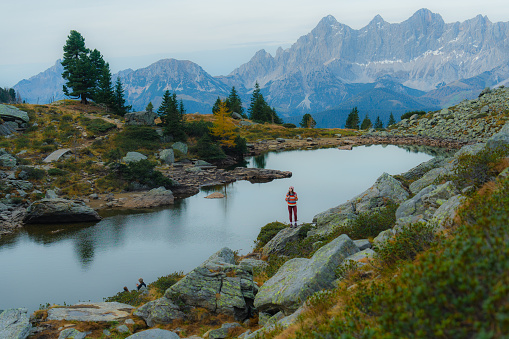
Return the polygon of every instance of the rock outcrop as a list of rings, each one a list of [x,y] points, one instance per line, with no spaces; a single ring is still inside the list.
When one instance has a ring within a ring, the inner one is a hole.
[[[189,308],[194,307],[202,307],[211,312],[225,314],[234,317],[239,320],[244,320],[249,316],[252,310],[252,305],[257,289],[253,280],[252,267],[245,265],[235,265],[234,254],[231,249],[223,248],[192,271],[165,292],[164,297],[148,303],[136,310],[135,315],[144,319],[149,326],[167,323],[175,319],[182,319]]]
[[[36,201],[29,206],[23,221],[26,223],[61,223],[99,221],[101,218],[96,211],[89,207],[83,202],[58,198],[56,199],[44,199]]]
[[[179,335],[174,332],[156,328],[152,329],[150,329],[136,333],[126,338],[127,339],[180,339]]]
[[[116,321],[127,318],[135,307],[126,304],[115,302],[99,302],[95,303],[87,302],[81,302],[74,305],[66,307],[60,307],[50,308],[48,311],[48,315],[47,320],[85,321]]]
[[[128,125],[149,126],[154,126],[155,124],[154,120],[157,118],[157,114],[153,112],[140,111],[138,112],[133,112],[124,114],[125,124]]]
[[[18,309],[14,309],[0,310],[0,338],[19,339],[23,339],[27,338],[30,333],[32,327],[30,323],[26,308],[20,308]]]
[[[121,207],[130,209],[151,208],[162,206],[170,205],[174,203],[174,197],[172,191],[163,187],[159,187],[151,190],[143,194],[134,196],[134,197],[126,200]]]
[[[325,289],[330,289],[334,287],[333,282],[337,277],[335,271],[339,264],[346,258],[359,251],[357,247],[351,239],[346,235],[342,235],[337,238],[317,251],[311,259],[299,258],[295,258],[288,261],[279,269],[277,273],[260,288],[253,305],[260,311],[267,311],[273,314],[282,311],[287,315],[296,311],[309,296],[318,291]]]

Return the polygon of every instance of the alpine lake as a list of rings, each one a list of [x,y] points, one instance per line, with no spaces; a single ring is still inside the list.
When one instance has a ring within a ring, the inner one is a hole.
[[[404,147],[375,145],[355,147],[350,151],[335,149],[299,150],[268,153],[246,159],[246,166],[292,171],[293,177],[265,183],[254,183],[239,181],[225,185],[203,188],[195,196],[176,200],[174,205],[149,211],[100,211],[104,219],[97,223],[45,225],[29,225],[12,235],[4,236],[0,239],[0,269],[2,280],[0,295],[0,309],[27,307],[30,313],[47,303],[67,305],[82,301],[97,302],[122,290],[123,286],[133,289],[141,276],[147,284],[162,276],[177,271],[187,273],[224,246],[244,254],[249,253],[262,226],[274,221],[288,222],[288,212],[284,198],[289,186],[294,186],[298,196],[298,223],[311,222],[314,215],[345,202],[370,187],[382,173],[400,174],[433,157],[441,151],[416,147]],[[207,195],[216,191],[226,194],[223,199],[204,199]]]

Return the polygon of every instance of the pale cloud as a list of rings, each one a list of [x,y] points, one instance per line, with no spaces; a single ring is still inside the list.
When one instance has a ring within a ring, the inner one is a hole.
[[[111,64],[114,71],[127,67],[140,68],[158,60],[150,57],[189,59],[198,63],[214,75],[228,73],[250,58],[261,47],[273,53],[280,44],[286,49],[301,36],[309,33],[324,16],[331,14],[339,21],[356,29],[366,26],[375,15],[379,14],[387,21],[393,23],[404,21],[420,8],[427,8],[442,15],[446,22],[462,21],[472,18],[478,14],[487,15],[492,22],[509,20],[509,8],[505,0],[487,0],[483,1],[463,0],[444,1],[362,0],[353,1],[347,0],[260,0],[256,1],[236,0],[147,0],[143,1],[119,0],[90,0],[86,1],[66,0],[55,0],[39,1],[17,0],[2,4],[0,31],[10,33],[4,34],[0,46],[0,86],[9,86],[50,66],[62,55],[62,47],[71,29],[79,31],[85,38],[88,48],[98,48]]]

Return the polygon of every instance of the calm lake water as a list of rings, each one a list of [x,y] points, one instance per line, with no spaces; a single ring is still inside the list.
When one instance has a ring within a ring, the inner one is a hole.
[[[289,186],[294,186],[299,197],[298,216],[300,222],[310,222],[316,214],[346,201],[371,186],[382,173],[399,174],[433,157],[429,154],[413,152],[394,146],[361,146],[349,151],[333,149],[271,153],[248,160],[248,166],[292,171],[294,177],[256,184],[240,181],[224,186],[204,189],[197,195],[178,201],[171,207],[142,213],[126,212],[108,215],[98,223],[71,225],[43,225],[29,226],[16,234],[0,239],[0,268],[2,283],[0,294],[0,309],[27,307],[31,312],[48,302],[59,304],[83,301],[103,301],[103,297],[111,296],[122,290],[124,285],[134,289],[138,278],[143,277],[147,284],[164,275],[177,271],[188,272],[225,245],[244,254],[249,253],[262,225],[277,220],[287,222],[288,216],[284,198]],[[214,190],[226,193],[225,199],[203,199]]]

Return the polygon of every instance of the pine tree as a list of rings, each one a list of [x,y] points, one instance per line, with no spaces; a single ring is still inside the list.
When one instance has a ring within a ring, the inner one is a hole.
[[[222,101],[219,96],[212,107],[212,112],[213,114],[217,114],[219,112],[222,102]]]
[[[373,127],[376,129],[383,129],[383,123],[379,116],[378,115],[376,119]]]
[[[251,99],[250,107],[249,105],[248,112],[249,118],[252,120],[256,120],[260,117],[261,105],[262,103],[260,99],[261,94],[260,91],[260,87],[258,83],[257,81],[255,84]]]
[[[172,136],[176,140],[185,140],[186,136],[184,132],[183,115],[185,111],[183,105],[182,100],[180,106],[175,93],[170,94],[169,90],[166,90],[163,96],[162,102],[157,112],[160,117],[165,128],[166,133]]]
[[[367,130],[371,128],[372,127],[372,123],[367,114],[366,115],[361,124],[361,127],[359,127],[363,130]]]
[[[109,108],[113,108],[113,104],[114,96],[113,86],[111,80],[111,74],[109,64],[105,63],[99,76],[98,81],[97,87],[94,94],[94,102],[104,104]]]
[[[242,106],[242,102],[236,91],[235,87],[233,86],[230,93],[228,97],[225,101],[228,109],[231,113],[235,112],[239,114],[243,117],[246,118],[246,116],[244,112],[244,108]]]
[[[235,147],[235,140],[236,136],[234,130],[235,126],[229,117],[230,117],[231,113],[228,109],[225,103],[222,102],[219,107],[219,111],[215,113],[216,119],[211,129],[211,134],[219,139],[220,146],[231,148]]]
[[[249,116],[251,120],[259,122],[267,122],[279,124],[283,123],[282,119],[278,116],[275,109],[270,107],[266,102],[262,94],[261,95],[259,84],[256,82],[254,91],[253,92],[250,106],[248,110]]]
[[[113,103],[112,107],[115,113],[119,115],[123,116],[128,112],[131,110],[132,106],[130,106],[126,105],[126,101],[124,97],[124,92],[123,87],[121,81],[119,77],[117,77],[113,98]]]
[[[316,125],[316,121],[312,118],[311,114],[307,113],[305,113],[300,123],[300,126],[304,128],[314,128]]]
[[[392,125],[396,124],[396,123],[393,113],[391,112],[387,126],[388,127]]]
[[[145,109],[146,112],[152,113],[153,111],[153,104],[150,102],[149,102]]]
[[[82,104],[87,104],[89,99],[93,97],[94,91],[96,84],[96,71],[89,56],[90,51],[86,48],[84,39],[80,33],[72,29],[63,48],[64,52],[62,64],[64,69],[62,76],[66,82],[63,86],[63,91],[65,95],[76,98],[80,98]]]
[[[347,129],[359,129],[359,123],[360,119],[359,118],[357,106],[356,108],[355,106],[349,114],[346,120],[345,127]]]

